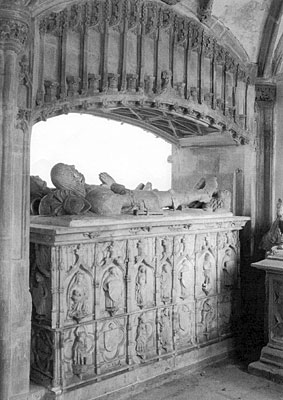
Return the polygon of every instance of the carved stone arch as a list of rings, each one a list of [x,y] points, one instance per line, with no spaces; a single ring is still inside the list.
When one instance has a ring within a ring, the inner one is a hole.
[[[278,23],[282,15],[283,9],[283,3],[276,0],[273,0],[271,3],[268,16],[267,16],[262,36],[261,44],[259,48],[258,63],[258,77],[269,77],[271,73],[272,65],[272,57],[280,24]]]
[[[67,310],[66,319],[70,324],[70,321],[74,321],[78,322],[83,319],[89,318],[91,319],[93,314],[94,302],[93,278],[91,273],[86,269],[82,266],[78,266],[80,267],[72,274],[68,277],[65,283],[65,289],[66,305],[65,309]]]

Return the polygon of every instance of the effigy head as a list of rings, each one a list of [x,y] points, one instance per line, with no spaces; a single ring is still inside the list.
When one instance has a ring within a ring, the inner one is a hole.
[[[59,164],[54,165],[51,171],[51,180],[55,187],[58,189],[68,190],[73,192],[78,195],[85,196],[86,194],[85,184],[85,180],[84,175],[75,169],[75,166],[62,163],[57,163]]]

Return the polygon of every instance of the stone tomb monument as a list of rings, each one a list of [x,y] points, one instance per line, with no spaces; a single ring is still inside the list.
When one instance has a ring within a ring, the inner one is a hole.
[[[199,209],[186,208],[181,211],[166,208],[157,214],[151,213],[147,203],[147,212],[144,216],[137,213],[102,215],[87,212],[83,215],[39,215],[31,217],[30,252],[31,256],[30,283],[33,305],[31,351],[31,379],[50,388],[50,397],[71,400],[86,400],[98,397],[106,393],[178,368],[223,357],[234,349],[233,332],[239,315],[240,303],[239,270],[240,253],[239,232],[249,218],[235,216],[225,209],[219,212],[206,211],[208,206]],[[174,198],[172,190],[169,195]]]

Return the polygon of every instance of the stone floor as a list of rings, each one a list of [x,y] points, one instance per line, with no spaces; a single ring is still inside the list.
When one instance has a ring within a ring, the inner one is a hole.
[[[183,369],[172,373],[135,386],[103,397],[101,400],[279,400],[283,400],[283,386],[259,377],[254,376],[248,373],[246,366],[234,361],[227,360],[194,372]]]

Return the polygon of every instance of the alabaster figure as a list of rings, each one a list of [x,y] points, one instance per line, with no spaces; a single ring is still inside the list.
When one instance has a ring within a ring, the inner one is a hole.
[[[172,282],[172,275],[170,266],[168,264],[164,264],[162,267],[162,271],[160,279],[161,291],[161,298],[164,303],[165,303],[169,302],[171,298]]]
[[[35,283],[32,288],[31,293],[32,291],[32,300],[35,308],[36,314],[38,318],[42,318],[47,317],[50,312],[50,307],[51,301],[48,288],[46,283],[45,278],[39,271],[36,271],[35,276]]]
[[[233,287],[234,284],[236,280],[236,276],[235,276],[237,271],[235,263],[235,254],[232,248],[230,247],[225,250],[225,253],[222,261],[223,267],[222,266],[223,276],[223,281],[224,287],[228,289]]]
[[[146,266],[142,264],[139,268],[138,271],[136,278],[136,286],[135,295],[137,304],[141,309],[146,304],[147,296],[147,271]]]
[[[119,273],[116,267],[111,267],[109,270],[103,283],[103,288],[105,295],[105,308],[111,315],[118,311],[119,307],[121,306],[123,293],[123,283],[120,278]]]
[[[145,321],[145,317],[142,314],[139,318],[136,335],[136,352],[139,357],[143,360],[145,359],[147,347],[147,341],[149,336],[148,327]]]
[[[70,289],[69,299],[69,303],[68,316],[73,319],[79,320],[87,315],[88,311],[88,307],[87,303],[88,297],[88,290],[85,281],[83,273],[78,272],[75,277],[74,283],[72,285]]]
[[[203,270],[204,280],[202,285],[202,289],[206,295],[209,293],[211,284],[211,280],[212,264],[210,258],[210,256],[207,252],[204,257],[203,266]]]
[[[277,207],[276,218],[274,222],[272,224],[269,230],[263,237],[260,244],[260,248],[266,251],[270,251],[273,246],[282,246],[283,240],[282,236],[283,228],[283,207],[282,200],[278,198]]]
[[[215,177],[207,179],[202,178],[193,189],[178,191],[174,190],[160,191],[156,189],[152,190],[151,182],[145,185],[141,184],[134,190],[129,190],[123,185],[116,182],[110,175],[105,172],[99,174],[101,185],[90,185],[85,182],[84,175],[76,170],[75,166],[61,163],[57,163],[51,170],[51,180],[55,187],[54,190],[47,188],[43,181],[36,186],[42,187],[42,190],[32,189],[38,202],[32,206],[32,214],[57,216],[58,215],[77,215],[84,214],[90,211],[98,215],[117,215],[126,213],[143,214],[153,213],[158,214],[162,213],[162,209],[183,209],[189,207],[201,207],[211,211],[215,211],[221,209],[229,212],[230,208],[229,196],[230,192],[224,191],[218,191],[218,185]],[[36,182],[35,176],[30,179]],[[36,192],[40,192],[37,197]]]

